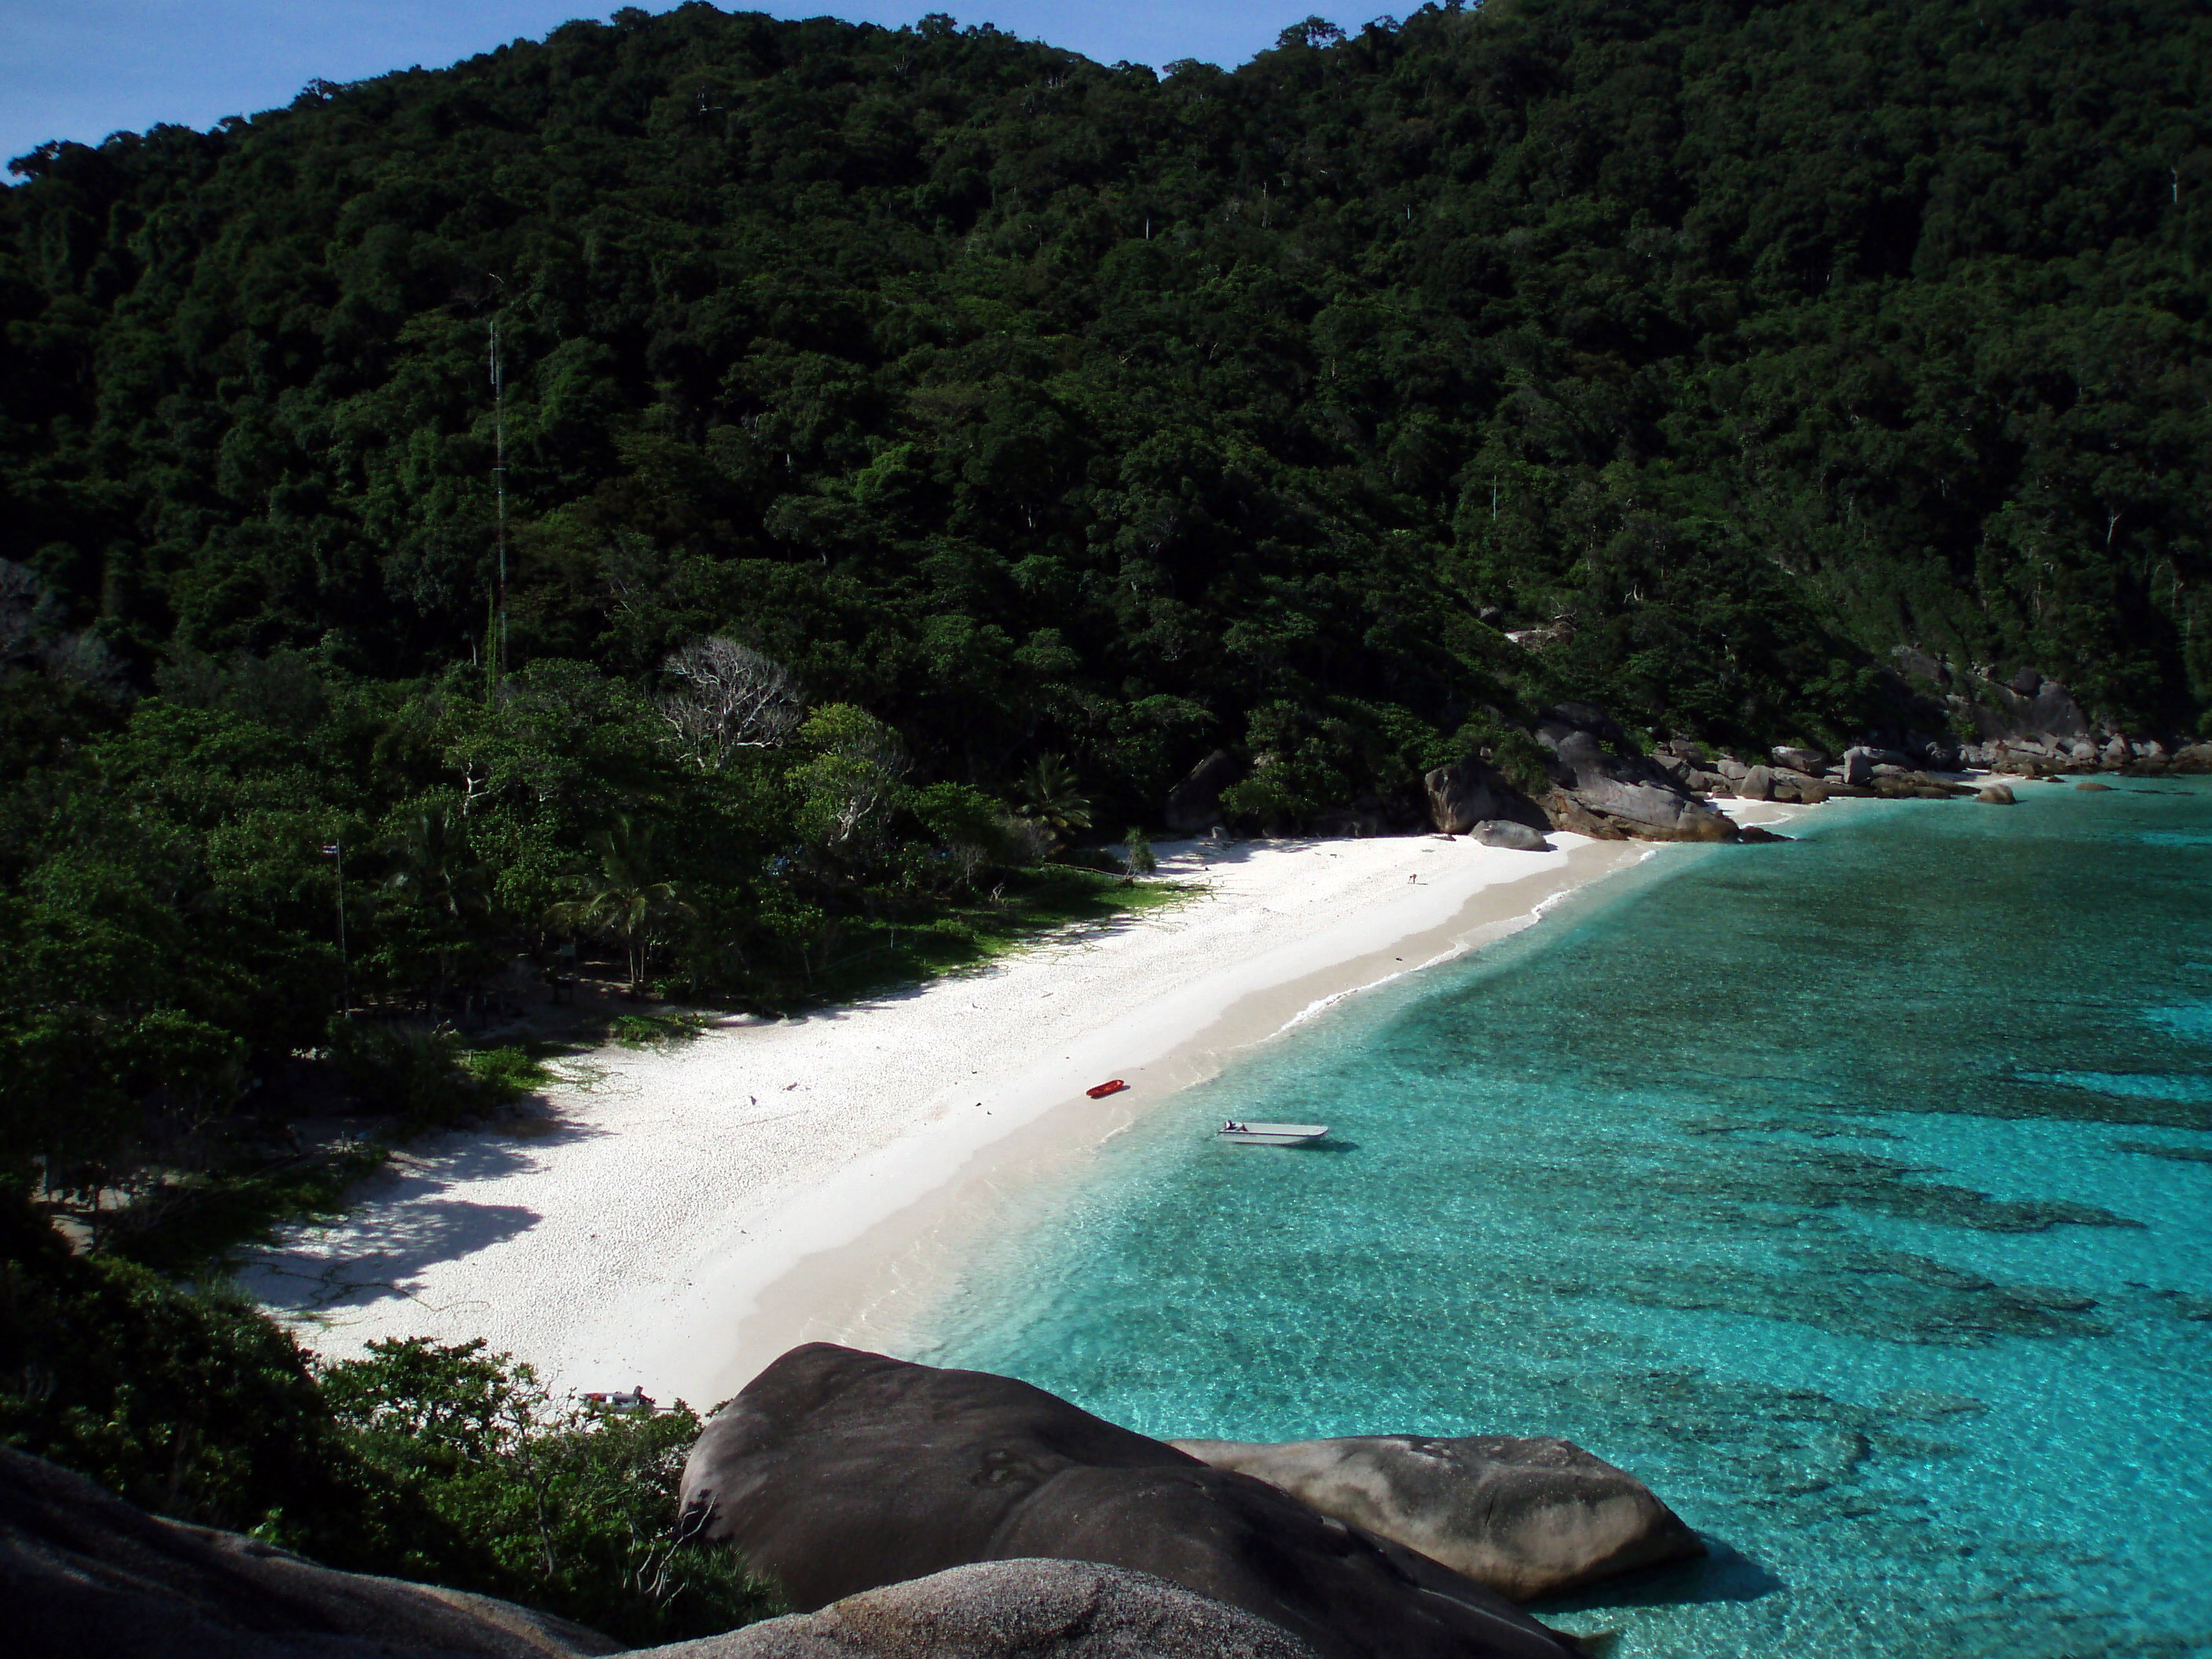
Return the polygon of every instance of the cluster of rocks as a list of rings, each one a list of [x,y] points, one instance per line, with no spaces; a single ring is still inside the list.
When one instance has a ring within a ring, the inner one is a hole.
[[[2063,683],[2029,666],[2005,679],[1906,647],[1895,653],[1899,673],[1932,707],[1938,698],[1948,725],[1972,736],[1952,747],[1955,766],[2030,776],[2101,771],[2154,775],[2167,772],[2212,775],[2212,744],[2130,732],[2086,714]]]
[[[1905,750],[1862,744],[1832,757],[1823,750],[1798,745],[1776,745],[1766,757],[1750,758],[1678,739],[1662,746],[1654,759],[1686,787],[1703,796],[1814,805],[1836,797],[1944,798],[1968,793],[1954,777],[1960,764],[1957,750],[1933,744]]]
[[[1558,1658],[1583,1650],[1514,1605],[1607,1575],[1702,1554],[1702,1541],[1633,1478],[1561,1441],[1390,1436],[1279,1445],[1154,1440],[1105,1421],[1030,1385],[988,1374],[931,1368],[821,1343],[786,1354],[710,1422],[686,1464],[684,1532],[727,1543],[778,1583],[803,1615],[825,1607],[843,1627],[854,1605],[889,1586],[994,1562],[1079,1562],[1140,1577],[1117,1584],[1161,1583],[1246,1616],[1310,1659]],[[801,1618],[754,1627],[747,1659],[800,1659],[822,1628]],[[1166,1656],[1247,1650],[1158,1641],[1126,1650]],[[1242,1624],[1221,1627],[1255,1651],[1271,1652]],[[1155,1601],[1161,1619],[1194,1617]]]
[[[1310,1650],[1331,1656],[1497,1652],[1556,1657],[1562,1651],[1541,1627],[1471,1585],[1468,1599],[1408,1594],[1423,1576],[1413,1554],[1352,1532],[1267,1484],[1225,1472],[1006,1378],[912,1365],[823,1345],[809,1345],[780,1359],[709,1425],[690,1457],[683,1485],[690,1529],[733,1546],[805,1612],[892,1583],[980,1561],[1025,1558],[1085,1560],[1152,1574],[1290,1632]]]
[[[1486,844],[1545,851],[1544,832],[1555,829],[1607,839],[1730,841],[1741,836],[1737,825],[1712,806],[1698,783],[1704,775],[1668,752],[1644,757],[1606,712],[1591,705],[1571,702],[1547,711],[1532,732],[1545,780],[1511,781],[1487,755],[1474,755],[1428,773],[1424,779],[1430,823],[1440,834],[1472,836]]]
[[[1895,730],[1834,753],[1789,744],[1749,757],[1673,738],[1646,756],[1603,708],[1573,702],[1543,711],[1530,731],[1543,778],[1523,765],[1510,778],[1491,752],[1472,754],[1425,775],[1425,819],[1439,833],[1540,852],[1554,829],[1607,839],[1716,841],[1761,838],[1763,831],[1741,830],[1711,804],[1717,798],[1814,805],[1838,795],[1936,799],[1973,794],[1987,801],[2010,799],[2002,786],[1976,790],[1960,782],[1961,774],[1980,770],[2033,778],[2101,770],[2134,775],[2212,774],[2212,744],[2129,734],[2087,718],[2063,684],[2031,668],[1999,682],[1909,649],[1900,649],[1897,690],[1907,715]],[[1164,815],[1176,834],[1225,836],[1223,793],[1265,766],[1218,749],[1168,795]],[[1415,827],[1410,812],[1370,796],[1298,826],[1324,837],[1374,836]],[[1946,732],[1974,733],[1971,738],[1934,735],[1911,724],[1915,719]],[[1262,834],[1284,834],[1287,826],[1267,824]]]
[[[638,1650],[656,1659],[1571,1659],[1589,1650],[1515,1605],[1618,1573],[1702,1555],[1703,1542],[1634,1478],[1561,1440],[1386,1436],[1278,1444],[1151,1440],[1020,1382],[812,1343],[784,1355],[708,1424],[685,1467],[679,1537],[729,1547],[780,1587],[795,1613],[712,1638]],[[490,1598],[332,1570],[251,1539],[155,1518],[54,1465],[0,1447],[0,1588],[10,1611],[11,1650],[35,1658],[222,1655],[228,1659],[578,1658],[622,1650],[598,1632]]]

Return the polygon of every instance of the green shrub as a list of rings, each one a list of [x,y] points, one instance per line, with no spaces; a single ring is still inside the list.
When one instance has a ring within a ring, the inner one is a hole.
[[[332,1061],[360,1092],[363,1106],[398,1115],[414,1126],[449,1122],[485,1103],[476,1077],[464,1066],[465,1045],[450,1026],[412,1022],[392,1024],[373,1020],[341,1018],[332,1021],[329,1053]]]
[[[1553,787],[1546,752],[1532,736],[1518,728],[1505,728],[1492,747],[1491,763],[1516,788],[1534,799],[1540,800]]]
[[[450,1529],[488,1553],[500,1591],[631,1641],[650,1644],[721,1632],[779,1610],[771,1589],[748,1574],[727,1549],[672,1541],[683,1462],[702,1425],[690,1408],[621,1414],[554,1400],[529,1366],[488,1352],[482,1340],[449,1346],[418,1340],[373,1343],[368,1358],[330,1366],[323,1389],[371,1468],[422,1501]]]
[[[623,1047],[645,1048],[688,1041],[698,1036],[707,1024],[704,1018],[697,1015],[628,1013],[617,1016],[611,1025],[615,1040]]]
[[[504,1104],[520,1098],[546,1085],[553,1078],[542,1061],[521,1046],[507,1046],[463,1051],[458,1057],[459,1066],[476,1083],[479,1102],[485,1104]]]
[[[689,1408],[635,1417],[605,1415],[553,1400],[527,1367],[484,1352],[483,1344],[379,1343],[368,1358],[316,1369],[289,1334],[247,1302],[221,1293],[181,1290],[140,1265],[101,1255],[77,1256],[18,1193],[0,1194],[0,1442],[79,1471],[143,1508],[195,1524],[248,1533],[341,1569],[389,1574],[516,1600],[641,1644],[717,1633],[777,1610],[772,1594],[726,1550],[672,1541],[682,1462],[701,1425]]]
[[[107,1256],[76,1256],[18,1194],[0,1203],[0,1441],[78,1470],[140,1506],[198,1524],[253,1532],[346,1568],[403,1571],[410,1552],[424,1561],[452,1559],[458,1551],[435,1525],[415,1526],[398,1495],[369,1476],[322,1395],[306,1358],[290,1336],[242,1299],[180,1291],[146,1267]],[[410,1534],[406,1549],[386,1550],[386,1541]]]

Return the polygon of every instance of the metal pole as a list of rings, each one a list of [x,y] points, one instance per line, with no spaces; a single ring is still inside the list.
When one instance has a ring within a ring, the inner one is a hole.
[[[343,844],[341,840],[324,848],[325,855],[332,856],[336,862],[337,886],[337,933],[341,958],[342,986],[341,1015],[350,1015],[349,959],[347,943],[343,886]]]
[[[491,326],[491,378],[495,393],[495,471],[497,530],[497,611],[496,672],[502,676],[507,670],[508,634],[507,532],[504,486],[506,468],[504,459],[503,369],[498,320],[495,318]]]

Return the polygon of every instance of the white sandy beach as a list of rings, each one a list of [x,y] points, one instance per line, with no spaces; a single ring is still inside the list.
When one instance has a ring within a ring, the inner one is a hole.
[[[1512,932],[1565,891],[1650,855],[1651,847],[1558,835],[1552,854],[1518,853],[1437,837],[1162,847],[1164,874],[1206,889],[1164,911],[1040,943],[989,968],[878,1000],[775,1023],[730,1024],[661,1051],[603,1050],[549,1097],[544,1118],[420,1142],[365,1187],[343,1224],[301,1231],[246,1265],[240,1281],[322,1352],[342,1356],[381,1337],[487,1338],[565,1389],[631,1386],[704,1407],[726,1397],[789,1345],[815,1337],[892,1347],[1001,1190],[1045,1164],[1085,1153],[1148,1108],[1321,1004]],[[1132,1089],[1103,1103],[1085,1098],[1085,1086],[1118,1076]]]

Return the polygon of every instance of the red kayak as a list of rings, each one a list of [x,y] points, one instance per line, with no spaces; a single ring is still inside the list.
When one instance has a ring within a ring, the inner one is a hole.
[[[1124,1080],[1116,1079],[1087,1089],[1085,1092],[1088,1097],[1094,1099],[1103,1098],[1127,1090],[1130,1085]]]

